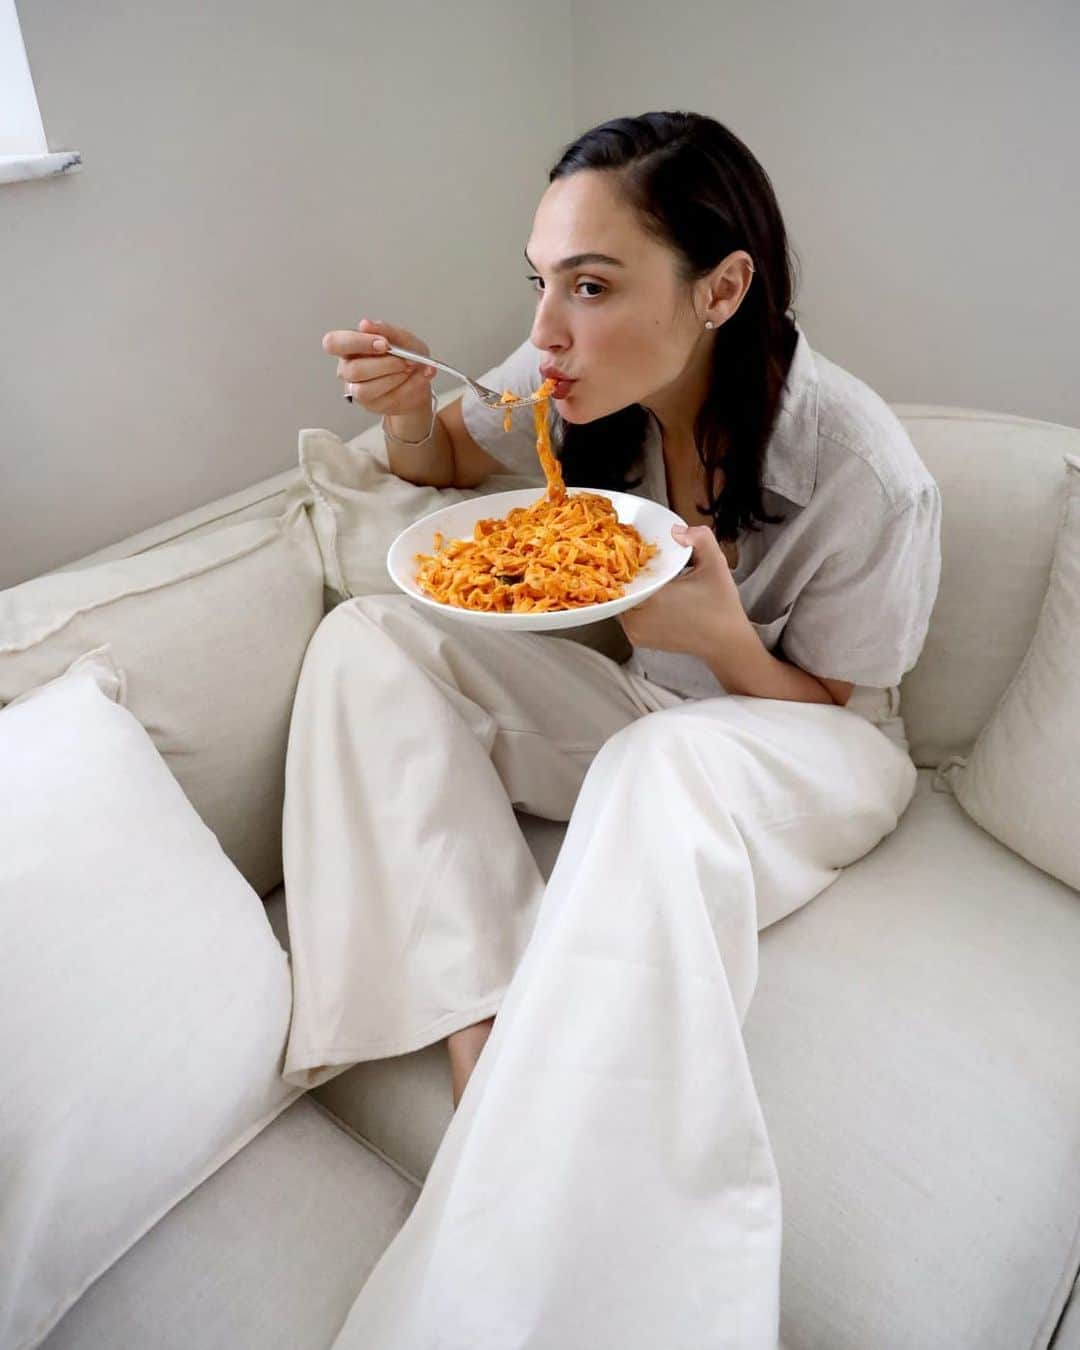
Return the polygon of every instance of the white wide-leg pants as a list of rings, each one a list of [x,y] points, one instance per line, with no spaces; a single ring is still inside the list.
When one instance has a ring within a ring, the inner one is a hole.
[[[757,976],[757,932],[810,900],[896,826],[914,791],[917,772],[907,754],[867,718],[847,708],[741,696],[686,701],[579,644],[537,634],[493,634],[415,609],[405,597],[367,597],[338,604],[313,634],[298,682],[287,751],[283,854],[295,1000],[284,1078],[313,1087],[361,1060],[405,1053],[499,1013],[411,1214],[362,1287],[334,1346],[346,1350],[776,1350],[782,1208],[779,1183],[740,1032]],[[515,807],[570,825],[546,888],[514,816]]]

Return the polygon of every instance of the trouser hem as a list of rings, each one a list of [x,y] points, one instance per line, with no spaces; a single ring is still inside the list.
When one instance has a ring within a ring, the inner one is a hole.
[[[458,1010],[445,1014],[413,1032],[356,1045],[312,1047],[290,1053],[282,1077],[291,1083],[296,1077],[326,1068],[338,1068],[342,1071],[356,1063],[405,1055],[421,1049],[497,1013],[505,998],[505,988],[496,996],[469,1010]]]

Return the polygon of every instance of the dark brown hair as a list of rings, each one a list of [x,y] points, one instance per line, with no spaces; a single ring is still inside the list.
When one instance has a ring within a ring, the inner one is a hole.
[[[743,142],[713,118],[689,112],[651,112],[635,117],[616,118],[590,129],[568,146],[549,174],[549,182],[584,169],[610,171],[646,229],[677,254],[680,278],[688,284],[711,272],[732,250],[746,250],[756,271],[737,311],[716,331],[711,385],[693,428],[708,500],[698,506],[711,519],[718,540],[734,540],[742,530],[785,519],[764,512],[760,473],[796,338],[792,300],[792,262],[785,228],[769,177]],[[639,485],[648,412],[636,403],[588,423],[573,424],[555,415],[554,436],[567,484],[620,490]]]

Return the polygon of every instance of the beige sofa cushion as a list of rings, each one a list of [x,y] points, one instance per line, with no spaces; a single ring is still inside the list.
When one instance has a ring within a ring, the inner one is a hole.
[[[1068,456],[1065,495],[1048,588],[1033,639],[1018,671],[968,756],[951,757],[940,768],[934,785],[951,789],[964,809],[978,824],[1029,861],[1080,891],[1080,456]]]
[[[321,559],[305,504],[299,499],[280,516],[230,525],[134,556],[44,575],[0,592],[0,707],[31,687],[53,678],[85,650],[109,643],[128,680],[130,705],[195,807],[249,883],[263,896],[281,880],[281,814],[284,791],[284,758],[293,693],[307,642],[324,613]]]
[[[793,1346],[827,1346],[832,1350],[1045,1350],[1080,1263],[1080,1060],[1075,1049],[1080,1016],[1080,908],[1071,889],[1031,866],[978,828],[948,794],[933,792],[927,771],[898,830],[850,868],[821,896],[762,935],[761,975],[743,1032],[784,1191],[783,1332]]]
[[[893,405],[943,496],[942,569],[939,593],[922,655],[901,686],[902,710],[913,759],[919,767],[934,767],[951,754],[966,754],[1016,672],[1032,637],[1047,584],[1060,509],[1063,454],[1080,454],[1080,430],[1033,420],[957,408]]]
[[[77,659],[65,674],[21,695],[0,711],[0,924],[4,965],[0,988],[0,1039],[4,1075],[0,1123],[0,1345],[16,1350],[35,1346],[84,1290],[176,1203],[241,1148],[298,1095],[280,1078],[292,1000],[288,962],[258,899],[195,812],[142,726],[122,702],[130,686],[106,645]]]
[[[54,573],[71,571],[126,558],[158,548],[203,536],[227,525],[235,525],[250,520],[273,518],[284,514],[297,501],[310,502],[310,495],[297,466],[146,528],[128,537],[50,570]]]
[[[295,1102],[238,1154],[171,1211],[92,1286],[52,1332],[42,1350],[329,1350],[365,1279],[406,1218],[418,1190],[329,1119],[307,1095]]]

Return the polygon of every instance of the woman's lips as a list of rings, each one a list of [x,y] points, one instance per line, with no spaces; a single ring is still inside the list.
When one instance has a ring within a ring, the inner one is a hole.
[[[577,381],[561,379],[556,381],[552,396],[557,400],[564,399]]]

